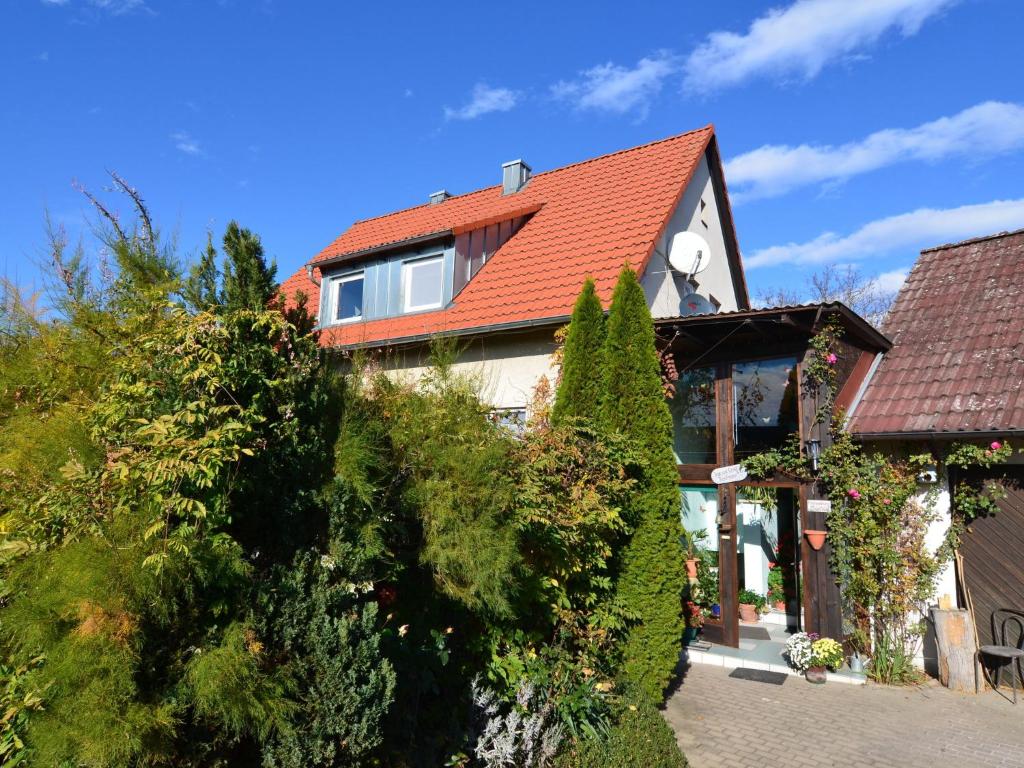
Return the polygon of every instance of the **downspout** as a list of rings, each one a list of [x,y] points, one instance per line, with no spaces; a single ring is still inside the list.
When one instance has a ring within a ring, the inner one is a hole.
[[[322,282],[314,277],[314,270],[315,268],[313,264],[307,264],[306,267],[307,276],[310,281],[319,288]]]

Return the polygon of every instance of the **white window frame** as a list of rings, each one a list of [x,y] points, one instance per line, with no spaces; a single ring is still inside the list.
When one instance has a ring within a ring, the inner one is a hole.
[[[402,268],[403,311],[407,313],[433,309],[437,309],[443,306],[444,298],[444,277],[443,254],[437,254],[403,261]],[[431,303],[423,305],[411,305],[412,282],[411,277],[412,271],[417,267],[434,262],[441,263],[441,273],[439,283],[439,300],[435,303]]]
[[[349,317],[340,319],[337,317],[338,303],[340,299],[340,292],[342,284],[359,279],[363,280],[363,294],[361,304],[361,308],[365,307],[365,270],[360,270],[331,278],[331,300],[329,308],[330,324],[342,324],[354,322],[364,319],[365,312]]]

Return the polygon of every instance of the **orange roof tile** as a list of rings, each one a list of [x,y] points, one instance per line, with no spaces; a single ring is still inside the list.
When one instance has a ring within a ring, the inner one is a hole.
[[[522,191],[504,196],[500,185],[355,223],[311,261],[317,274],[316,263],[437,232],[465,230],[472,227],[536,211],[518,233],[498,249],[449,306],[436,311],[349,323],[324,329],[320,343],[333,346],[376,342],[518,322],[552,320],[568,316],[585,277],[593,277],[602,301],[609,302],[618,272],[626,261],[642,272],[654,247],[714,135],[712,125],[685,134],[534,175]],[[309,307],[318,307],[319,290],[302,268],[281,286],[288,298],[301,289],[309,298]]]

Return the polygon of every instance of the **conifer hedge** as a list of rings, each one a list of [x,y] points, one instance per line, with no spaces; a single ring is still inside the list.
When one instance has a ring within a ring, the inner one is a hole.
[[[605,429],[616,431],[631,439],[647,461],[644,477],[632,503],[634,534],[622,554],[619,593],[624,604],[640,619],[629,635],[624,654],[624,674],[642,692],[659,702],[678,661],[684,624],[680,599],[685,582],[684,556],[679,515],[678,477],[672,449],[672,420],[663,392],[652,319],[641,287],[633,271],[627,264],[620,273],[609,313],[602,365],[603,381],[600,420]]]
[[[605,336],[605,321],[604,312],[596,292],[594,281],[589,278],[584,283],[582,290],[576,301],[565,341],[561,366],[561,377],[551,415],[554,424],[568,417],[596,418],[601,397],[603,383],[599,374]]]

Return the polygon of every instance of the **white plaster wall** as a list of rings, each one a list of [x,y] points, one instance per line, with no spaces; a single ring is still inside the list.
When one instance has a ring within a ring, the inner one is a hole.
[[[704,297],[719,302],[721,311],[733,311],[739,308],[727,256],[725,237],[706,154],[698,165],[690,182],[658,243],[641,280],[653,315],[657,318],[679,316],[681,299],[694,291]],[[708,267],[696,276],[697,285],[695,290],[676,273],[671,272],[667,261],[668,247],[673,236],[681,231],[691,231],[699,234],[707,240],[712,252],[712,260]]]
[[[553,337],[554,329],[542,332],[537,331],[526,334],[500,334],[468,342],[453,366],[454,373],[471,377],[476,384],[482,400],[495,408],[524,408],[530,403],[533,391],[541,376],[547,376],[553,387],[558,368],[553,365],[551,356],[556,347]],[[405,380],[418,380],[428,368],[426,345],[391,353],[380,361],[384,369]]]
[[[947,478],[943,477],[939,482],[934,503],[934,509],[938,518],[930,524],[926,537],[926,544],[933,555],[942,544],[951,524],[951,511],[950,495]],[[955,605],[957,598],[955,567],[951,561],[944,567],[937,580],[935,594],[936,600],[948,594],[951,600]],[[925,503],[929,488],[922,485],[916,499],[921,503]]]

